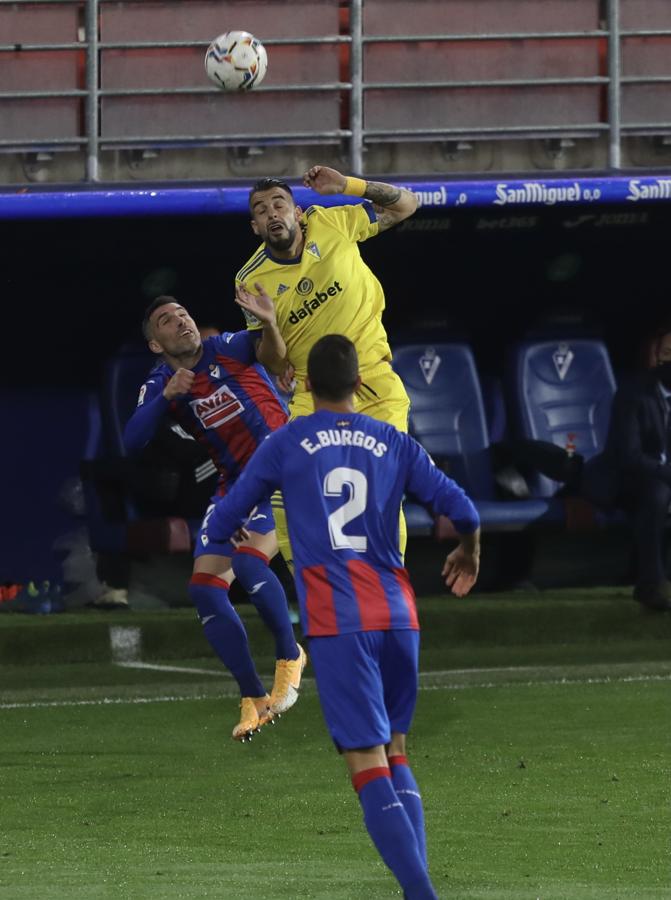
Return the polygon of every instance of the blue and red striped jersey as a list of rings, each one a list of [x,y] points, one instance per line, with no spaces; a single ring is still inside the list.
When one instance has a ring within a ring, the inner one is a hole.
[[[250,332],[240,331],[207,338],[203,342],[203,355],[193,370],[197,376],[189,394],[171,401],[164,399],[163,389],[175,372],[163,362],[152,370],[140,390],[137,408],[125,428],[124,439],[128,452],[136,452],[150,440],[161,417],[166,413],[207,450],[219,474],[218,493],[223,494],[238,477],[259,445],[267,435],[288,421],[286,410],[264,368],[257,361],[255,347],[256,337]]]
[[[459,533],[472,533],[479,525],[476,509],[459,486],[436,468],[427,453],[414,439],[387,424],[364,415],[321,410],[309,416],[298,418],[266,439],[228,495],[217,503],[208,527],[210,536],[217,540],[228,539],[242,523],[251,508],[278,488],[282,490],[293,551],[303,630],[310,636],[331,635],[358,631],[418,628],[414,594],[399,551],[399,510],[404,493],[412,494],[435,512],[449,516]]]

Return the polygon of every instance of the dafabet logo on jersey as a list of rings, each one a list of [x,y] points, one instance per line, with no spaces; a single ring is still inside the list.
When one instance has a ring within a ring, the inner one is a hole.
[[[332,297],[343,291],[338,281],[334,281],[333,284],[328,287],[323,291],[318,291],[311,297],[304,300],[301,307],[292,311],[289,317],[290,324],[296,324],[303,319],[313,315],[316,310],[331,297]]]

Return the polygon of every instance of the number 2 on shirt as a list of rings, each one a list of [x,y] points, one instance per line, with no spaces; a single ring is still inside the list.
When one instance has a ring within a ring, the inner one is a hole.
[[[361,471],[344,467],[337,467],[328,472],[325,477],[323,487],[324,495],[328,497],[341,497],[347,488],[349,495],[348,499],[327,517],[331,544],[334,550],[350,549],[362,553],[367,550],[367,537],[363,535],[344,535],[343,528],[346,524],[364,512],[366,507],[368,487],[366,477]]]

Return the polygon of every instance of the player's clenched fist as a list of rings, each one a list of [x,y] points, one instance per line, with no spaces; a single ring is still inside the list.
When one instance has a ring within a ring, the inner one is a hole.
[[[316,165],[310,168],[305,174],[303,178],[303,182],[305,186],[314,190],[321,194],[333,194],[342,193],[346,186],[347,181],[346,177],[336,170],[328,167]]]
[[[167,400],[171,400],[189,393],[193,385],[195,377],[195,373],[189,369],[179,368],[167,383],[163,391],[163,395]]]

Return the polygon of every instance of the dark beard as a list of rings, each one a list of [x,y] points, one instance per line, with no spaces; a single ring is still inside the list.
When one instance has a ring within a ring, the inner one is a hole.
[[[288,231],[288,236],[284,237],[275,237],[268,231],[266,238],[266,243],[276,250],[283,251],[290,249],[295,240],[296,234],[296,225],[292,225]]]

